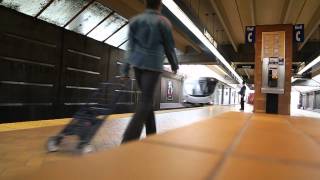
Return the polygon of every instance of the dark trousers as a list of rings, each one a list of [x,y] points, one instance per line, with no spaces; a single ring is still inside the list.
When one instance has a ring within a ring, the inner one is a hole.
[[[122,144],[129,141],[139,139],[142,131],[144,124],[146,128],[146,134],[148,135],[156,133],[156,127],[155,116],[153,110],[153,101],[155,88],[157,84],[160,74],[160,72],[145,70],[134,68],[136,80],[139,87],[142,92],[141,102],[139,104],[133,117],[129,123],[123,137]]]
[[[244,102],[244,96],[241,96],[241,103],[240,101],[241,105],[241,110],[244,110],[244,104],[245,100]]]

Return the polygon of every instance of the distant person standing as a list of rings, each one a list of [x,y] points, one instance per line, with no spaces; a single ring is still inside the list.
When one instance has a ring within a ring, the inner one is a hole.
[[[130,64],[133,67],[137,83],[142,93],[141,102],[138,106],[135,114],[134,115],[125,131],[123,138],[122,143],[137,139],[139,139],[144,125],[145,124],[147,136],[156,132],[156,127],[155,116],[153,110],[153,100],[155,88],[156,86],[163,68],[164,55],[166,55],[171,65],[172,72],[176,73],[178,69],[178,64],[172,32],[172,27],[170,22],[168,19],[161,15],[162,0],[146,0],[146,10],[141,14],[131,19],[129,25],[129,47],[127,63],[125,65],[122,69],[122,77],[128,77]]]
[[[241,97],[241,102],[240,100],[241,106],[240,111],[244,111],[244,103],[245,101],[244,100],[246,88],[244,81],[241,88],[241,89],[239,93]]]

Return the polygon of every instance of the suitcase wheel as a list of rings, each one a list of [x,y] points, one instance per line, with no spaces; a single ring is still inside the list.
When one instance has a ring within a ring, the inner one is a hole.
[[[47,144],[47,148],[48,152],[55,152],[59,150],[59,142],[57,137],[50,137],[48,140]]]
[[[90,153],[94,151],[94,146],[89,144],[85,145],[83,145],[82,148],[79,149],[80,153],[81,154],[85,154]]]

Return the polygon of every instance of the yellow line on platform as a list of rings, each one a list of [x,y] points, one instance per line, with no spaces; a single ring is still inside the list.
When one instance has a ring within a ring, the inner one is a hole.
[[[62,119],[43,120],[34,121],[20,122],[12,123],[0,124],[0,132],[12,131],[19,130],[24,130],[29,129],[46,127],[57,126],[61,126],[65,125],[70,122],[71,118],[64,118]],[[114,120],[116,119],[129,117],[133,114],[130,113],[126,113],[128,114],[117,114],[111,115],[106,119],[110,120]]]
[[[5,132],[9,131],[22,130],[37,128],[49,127],[56,126],[61,126],[65,125],[70,122],[71,118],[65,118],[61,119],[41,120],[34,121],[18,122],[14,123],[10,123],[0,124],[0,132]],[[114,120],[118,119],[131,117],[134,114],[130,113],[126,113],[122,114],[115,114],[111,115],[106,119],[109,120]],[[159,114],[173,112],[179,112],[189,110],[193,110],[198,109],[200,108],[190,108],[186,109],[181,109],[167,110],[157,111],[156,114]]]

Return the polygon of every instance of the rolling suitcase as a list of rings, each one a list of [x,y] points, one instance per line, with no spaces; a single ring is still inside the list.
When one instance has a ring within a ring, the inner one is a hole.
[[[49,138],[47,144],[47,148],[49,152],[54,152],[59,150],[59,146],[65,136],[75,135],[79,137],[79,141],[76,149],[81,153],[86,153],[92,151],[93,147],[90,142],[98,130],[102,125],[107,116],[114,113],[117,107],[117,103],[119,100],[124,88],[124,84],[114,83],[101,83],[100,87],[87,99],[96,100],[94,101],[98,103],[92,103],[85,107],[79,109],[75,114],[69,124],[57,135]]]

